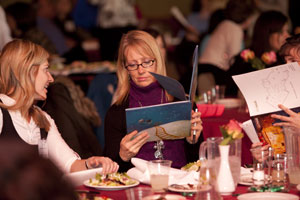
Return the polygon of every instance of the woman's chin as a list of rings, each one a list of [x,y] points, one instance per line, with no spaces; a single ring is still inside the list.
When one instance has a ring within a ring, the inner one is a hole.
[[[37,94],[36,93],[34,99],[38,101],[42,101],[46,100],[47,96],[46,94],[43,95]]]
[[[135,84],[138,85],[140,87],[147,87],[148,86],[153,82],[149,81],[140,81]]]

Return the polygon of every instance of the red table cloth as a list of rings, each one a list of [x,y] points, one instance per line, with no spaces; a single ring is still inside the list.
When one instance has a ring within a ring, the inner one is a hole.
[[[206,117],[202,118],[203,124],[203,133],[204,139],[208,138],[209,137],[215,137],[222,136],[221,132],[219,127],[228,123],[230,119],[234,119],[241,123],[250,119],[250,115],[243,109],[237,108],[233,108],[229,109],[225,109],[223,114],[221,116],[217,117]],[[251,144],[252,144],[250,140],[246,134],[244,134],[244,138],[242,140],[242,166],[246,164],[251,164],[252,162],[252,157],[250,152]]]
[[[107,191],[96,190],[94,189],[83,186],[78,187],[79,190],[82,190],[97,191],[101,193],[96,196],[105,196],[111,198],[115,200],[127,200],[126,194],[125,190]],[[223,200],[236,200],[238,195],[242,194],[247,193],[248,186],[246,186],[238,185],[235,192],[231,195],[227,196],[222,196],[223,198]],[[290,191],[289,192],[290,194],[294,194],[299,196],[300,193],[299,192],[295,187],[291,187]],[[186,196],[186,198],[187,200],[191,200],[195,199],[196,194],[192,195],[194,196]],[[141,184],[137,187],[150,187],[149,185]],[[168,194],[179,194],[181,193],[168,192]]]

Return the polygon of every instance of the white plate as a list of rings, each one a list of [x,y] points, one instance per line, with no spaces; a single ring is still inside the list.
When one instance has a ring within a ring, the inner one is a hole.
[[[181,195],[167,194],[163,196],[159,194],[155,195],[148,196],[143,198],[142,200],[153,200],[160,199],[160,197],[163,197],[163,199],[168,200],[186,200],[186,198],[185,197]]]
[[[95,177],[96,173],[101,173],[102,171],[102,166],[101,168],[97,168],[93,169],[85,170],[77,172],[69,173],[64,176],[64,178],[66,178],[70,180],[75,186],[81,186],[84,181]]]
[[[240,175],[240,179],[238,183],[241,185],[251,186],[253,182],[252,178],[253,174],[251,173],[245,173]],[[265,179],[269,178],[268,177],[268,175],[265,175]]]
[[[199,186],[196,184],[192,185],[191,183],[190,186],[186,184],[182,185],[178,185],[174,184],[168,187],[169,190],[175,192],[187,192],[194,193],[198,191],[206,191],[212,188],[210,187],[212,186],[207,185],[203,185]]]
[[[243,194],[239,196],[238,195],[238,200],[260,200],[264,199],[281,200],[298,200],[299,198],[298,196],[291,194],[275,192],[258,192],[254,193],[251,193]]]
[[[134,184],[130,185],[114,186],[98,186],[92,185],[88,182],[90,182],[90,180],[87,180],[82,183],[85,185],[85,186],[93,188],[99,190],[109,190],[107,191],[116,190],[121,190],[129,188],[134,187],[140,184],[140,182],[136,180],[135,180],[136,182]]]
[[[220,99],[216,100],[216,103],[218,104],[222,104],[226,107],[224,108],[234,108],[238,107],[242,105],[242,100],[238,98],[223,98],[225,99]]]
[[[245,173],[247,174],[242,174],[240,175],[240,179],[238,183],[241,185],[244,185],[251,186],[253,181],[252,180],[252,173]]]

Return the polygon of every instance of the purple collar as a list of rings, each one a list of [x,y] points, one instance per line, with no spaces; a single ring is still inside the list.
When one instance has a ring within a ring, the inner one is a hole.
[[[160,84],[156,81],[145,87],[140,87],[135,84],[132,80],[130,80],[130,84],[129,101],[129,108],[147,106],[159,104],[163,103],[167,103],[167,100],[163,88],[159,85]]]

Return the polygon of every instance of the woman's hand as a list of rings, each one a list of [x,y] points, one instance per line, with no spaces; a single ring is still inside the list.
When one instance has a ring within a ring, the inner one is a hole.
[[[105,174],[117,172],[119,168],[119,165],[115,162],[110,159],[111,158],[105,157],[95,156],[87,159],[81,160],[77,160],[72,164],[70,172],[74,172],[84,170],[98,167],[102,167],[102,173]]]
[[[268,150],[270,146],[269,144],[268,144],[264,146],[261,146],[264,144],[260,142],[256,143],[253,143],[251,146],[251,153],[254,158],[260,162],[261,162],[267,159],[268,155]],[[254,151],[255,148],[258,151]],[[263,152],[265,153],[262,153]]]
[[[102,165],[102,174],[106,174],[113,173],[118,171],[119,165],[115,162],[113,162],[110,158],[106,157],[99,157],[94,156],[89,158],[85,161],[86,166],[88,169],[92,168],[101,167]]]
[[[296,113],[284,106],[280,104],[279,103],[278,107],[283,110],[283,111],[289,115],[289,118],[288,116],[284,116],[275,114],[272,114],[271,117],[277,119],[281,120],[282,122],[275,123],[272,125],[277,126],[283,126],[296,128],[299,132],[300,130],[300,115]]]
[[[136,136],[138,132],[136,130],[132,132],[123,137],[120,144],[120,150],[119,154],[122,160],[127,161],[128,161],[138,153],[140,149],[147,141],[149,137],[148,133],[146,132],[141,133],[140,135]],[[134,137],[135,136],[137,137]]]
[[[195,129],[196,132],[195,139],[195,143],[197,142],[201,133],[203,129],[202,125],[201,114],[200,112],[194,112],[192,109],[192,113],[191,128],[191,132],[190,136],[186,137],[186,140],[191,144],[193,144],[193,135]]]

